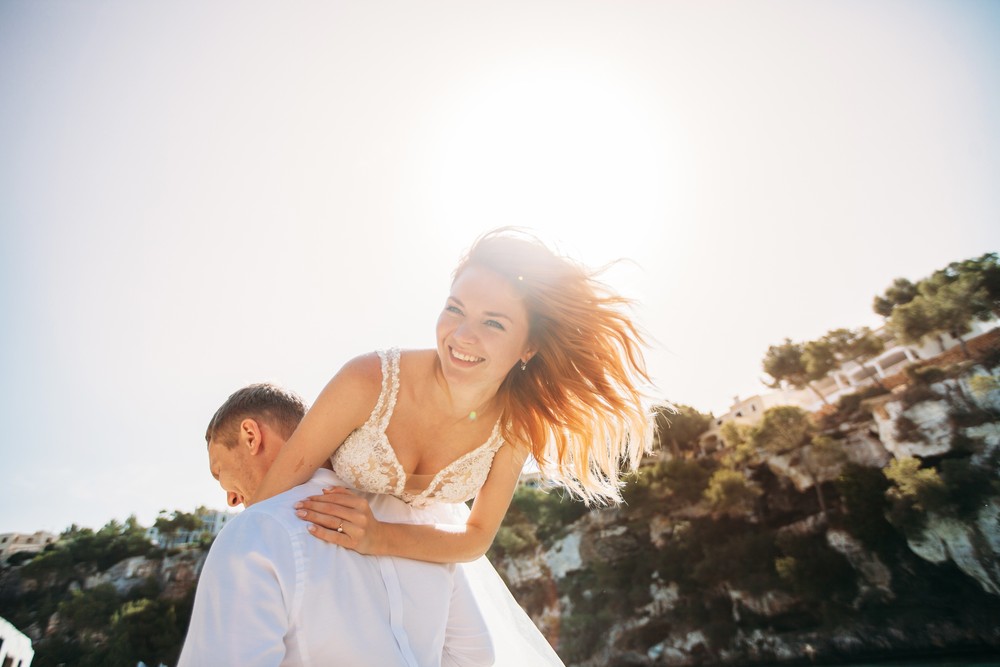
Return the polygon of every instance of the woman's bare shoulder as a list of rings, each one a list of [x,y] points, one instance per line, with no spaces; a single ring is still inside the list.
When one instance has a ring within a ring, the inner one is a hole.
[[[381,360],[376,352],[372,352],[357,356],[347,361],[336,374],[335,379],[348,382],[361,388],[380,387],[382,379],[382,371]]]
[[[437,359],[437,351],[433,349],[409,349],[400,351],[400,366],[401,372],[413,371],[420,372],[432,370]]]
[[[310,412],[329,412],[352,423],[351,429],[363,423],[375,405],[380,394],[382,381],[381,374],[381,361],[376,353],[368,353],[350,359],[338,370],[320,394]]]

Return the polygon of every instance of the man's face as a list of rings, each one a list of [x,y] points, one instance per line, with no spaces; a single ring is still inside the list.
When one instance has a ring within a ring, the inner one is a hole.
[[[227,494],[227,501],[230,506],[246,505],[248,499],[253,497],[266,471],[262,467],[262,457],[252,455],[248,448],[239,444],[229,447],[213,438],[208,447],[210,470],[213,476]]]

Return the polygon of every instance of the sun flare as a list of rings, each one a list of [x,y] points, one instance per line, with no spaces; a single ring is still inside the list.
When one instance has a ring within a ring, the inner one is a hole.
[[[661,234],[668,222],[684,205],[680,198],[685,190],[677,169],[677,148],[654,120],[651,104],[619,80],[584,68],[544,67],[535,62],[529,67],[504,70],[457,95],[430,144],[436,155],[426,176],[433,201],[435,222],[465,236],[473,225],[477,230],[504,225],[527,226],[554,240],[585,261],[602,262],[635,248],[645,236]]]

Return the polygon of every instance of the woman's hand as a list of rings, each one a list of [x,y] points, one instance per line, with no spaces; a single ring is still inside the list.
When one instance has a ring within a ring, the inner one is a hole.
[[[323,495],[309,497],[295,504],[297,516],[312,523],[308,528],[313,535],[325,541],[368,555],[377,555],[381,553],[379,540],[382,524],[374,516],[366,499],[341,486],[323,490]]]

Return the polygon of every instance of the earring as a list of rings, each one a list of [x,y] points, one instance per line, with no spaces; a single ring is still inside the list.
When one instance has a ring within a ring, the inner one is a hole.
[[[520,366],[521,371],[525,371],[527,367],[527,361],[523,360],[522,359]]]

